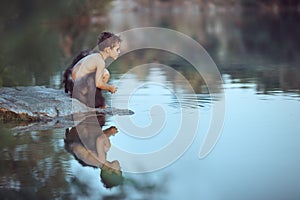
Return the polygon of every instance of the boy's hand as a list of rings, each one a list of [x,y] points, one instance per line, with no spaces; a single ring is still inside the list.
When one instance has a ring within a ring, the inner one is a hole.
[[[111,84],[109,91],[109,92],[114,93],[117,91],[117,87],[116,87],[112,85]]]

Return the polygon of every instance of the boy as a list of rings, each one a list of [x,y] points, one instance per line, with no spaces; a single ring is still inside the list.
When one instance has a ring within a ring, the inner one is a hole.
[[[99,52],[85,51],[81,52],[77,57],[75,57],[70,67],[65,71],[64,76],[65,92],[70,92],[72,97],[77,99],[88,106],[98,108],[98,107],[103,108],[105,107],[105,100],[102,94],[102,90],[106,90],[112,93],[115,93],[117,89],[115,86],[107,84],[110,77],[109,71],[105,68],[105,60],[109,58],[115,59],[119,56],[120,50],[120,45],[121,41],[120,37],[112,33],[108,32],[103,32],[99,35],[98,42],[98,48]]]

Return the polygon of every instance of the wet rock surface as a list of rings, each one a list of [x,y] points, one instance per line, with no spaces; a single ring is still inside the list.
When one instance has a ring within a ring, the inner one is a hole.
[[[18,87],[12,88],[6,87],[0,88],[0,119],[3,121],[17,121],[26,122],[27,126],[22,126],[19,130],[27,131],[28,130],[44,130],[54,128],[63,128],[74,124],[74,115],[77,121],[83,119],[87,116],[92,115],[132,115],[133,111],[126,109],[109,108],[101,109],[96,109],[90,108],[81,103],[77,100],[72,98],[62,90],[43,87],[45,86],[34,86],[30,87]]]

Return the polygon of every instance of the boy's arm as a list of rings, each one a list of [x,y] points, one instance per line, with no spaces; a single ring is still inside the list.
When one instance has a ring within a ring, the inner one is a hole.
[[[95,82],[97,88],[99,88],[103,90],[107,90],[112,93],[116,92],[116,87],[112,85],[106,84],[108,83],[103,82],[103,78],[105,66],[105,62],[101,60],[100,62],[97,62],[97,67],[95,80],[96,84]]]
[[[104,145],[104,141],[105,139],[103,137],[99,136],[96,140],[96,147],[97,153],[97,157],[102,164],[105,164],[107,160],[106,159],[106,154]]]

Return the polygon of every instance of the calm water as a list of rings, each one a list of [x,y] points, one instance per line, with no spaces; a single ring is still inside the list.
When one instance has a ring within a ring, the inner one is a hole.
[[[212,7],[204,11],[200,7],[188,4],[180,5],[142,5],[129,1],[105,1],[105,6],[87,7],[76,15],[71,11],[64,13],[64,8],[80,9],[74,5],[62,5],[54,2],[43,16],[33,4],[20,12],[17,7],[12,7],[17,14],[13,16],[6,14],[3,18],[4,24],[0,26],[1,38],[0,80],[1,86],[32,85],[43,85],[61,89],[61,74],[75,53],[82,49],[94,47],[96,35],[104,29],[120,32],[131,28],[145,26],[155,26],[169,28],[179,31],[197,40],[209,53],[219,68],[224,84],[226,113],[221,136],[212,151],[203,159],[199,159],[199,151],[213,116],[212,112],[213,106],[217,99],[213,99],[207,92],[204,82],[191,65],[181,58],[163,51],[143,50],[126,54],[109,66],[112,77],[110,81],[118,86],[118,93],[114,95],[106,94],[109,104],[118,108],[128,107],[136,113],[129,118],[138,128],[133,128],[122,122],[127,116],[106,116],[102,130],[115,125],[119,131],[117,135],[111,139],[113,146],[133,153],[145,153],[154,152],[164,147],[177,136],[183,117],[190,120],[190,125],[184,125],[183,129],[189,138],[194,130],[191,126],[196,123],[198,127],[195,137],[187,143],[187,147],[181,156],[172,163],[152,172],[135,174],[130,172],[130,167],[137,166],[142,170],[148,168],[149,162],[138,162],[127,159],[112,149],[108,154],[108,160],[118,160],[123,170],[125,184],[110,190],[105,188],[100,179],[100,169],[83,166],[66,149],[64,140],[66,129],[54,129],[45,131],[17,132],[15,128],[24,124],[1,122],[0,131],[0,148],[2,155],[0,162],[0,199],[190,199],[210,199],[215,200],[248,199],[300,199],[300,172],[300,94],[299,43],[297,22],[300,13],[270,13],[236,10],[232,12]],[[154,122],[161,125],[159,130],[151,126]],[[58,9],[57,15],[51,15],[51,9]]]

